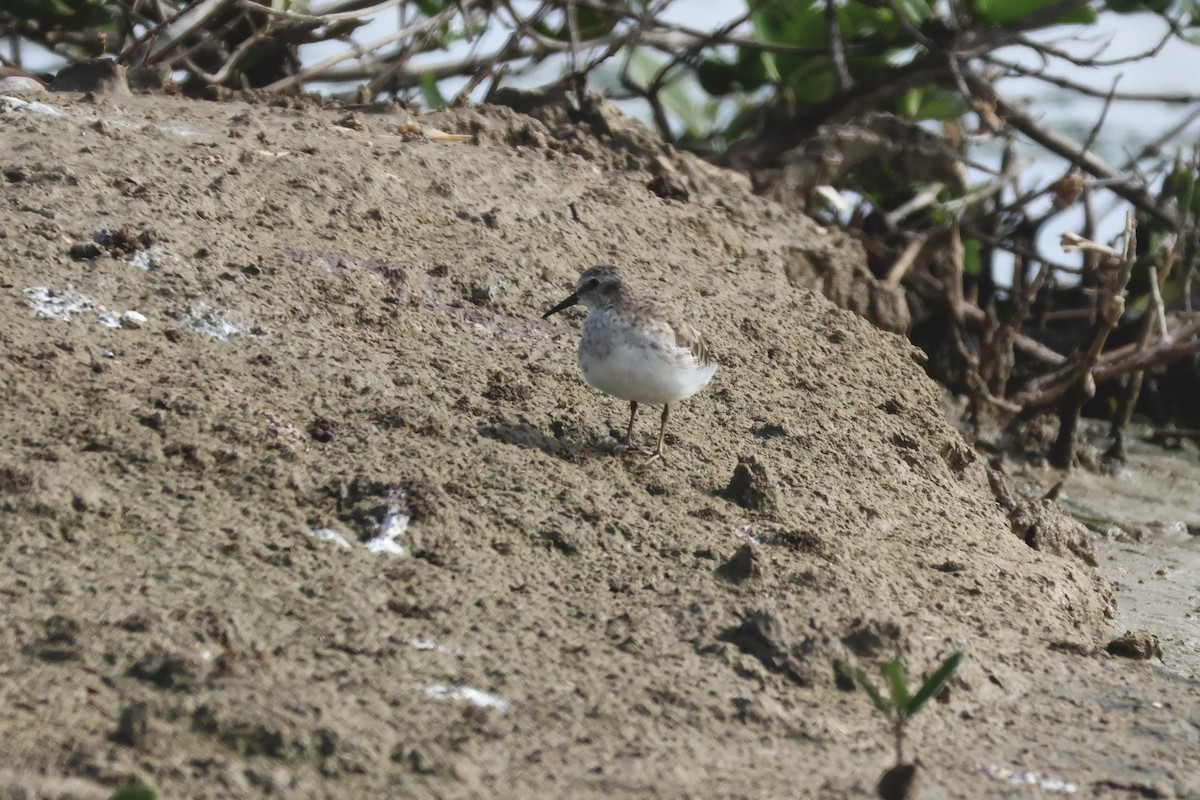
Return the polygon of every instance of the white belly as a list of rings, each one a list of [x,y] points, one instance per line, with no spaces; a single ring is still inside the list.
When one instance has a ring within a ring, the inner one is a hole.
[[[605,393],[624,400],[653,405],[665,404],[688,398],[708,384],[716,370],[716,365],[700,365],[688,351],[678,347],[676,354],[643,347],[617,346],[600,356],[580,347],[579,363],[588,384]]]

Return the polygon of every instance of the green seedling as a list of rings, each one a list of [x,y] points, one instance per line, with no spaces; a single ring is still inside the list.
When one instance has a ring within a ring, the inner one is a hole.
[[[158,796],[157,790],[150,786],[145,784],[133,784],[120,789],[111,796],[109,800],[157,800]]]
[[[867,692],[875,706],[887,719],[895,740],[896,765],[904,764],[903,751],[905,728],[909,721],[927,702],[938,694],[957,667],[962,657],[962,652],[956,652],[945,660],[939,667],[920,687],[915,694],[910,694],[904,669],[898,661],[889,661],[880,666],[888,685],[889,697],[885,697],[861,670],[855,670],[854,679]]]

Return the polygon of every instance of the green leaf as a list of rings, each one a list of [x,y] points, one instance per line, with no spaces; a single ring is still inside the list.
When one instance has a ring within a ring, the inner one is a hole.
[[[794,102],[801,104],[813,104],[828,99],[833,93],[836,87],[836,79],[827,59],[823,59],[814,65],[814,69],[806,71],[810,74],[797,77],[789,83],[788,88]]]
[[[861,669],[853,669],[852,676],[855,681],[867,692],[876,708],[887,717],[890,719],[895,715],[896,708],[887,702],[880,692],[866,676]]]
[[[927,0],[898,0],[896,5],[908,20],[918,27],[933,16],[933,9]]]
[[[812,48],[824,48],[826,41],[826,26],[824,20],[824,6],[811,0],[767,0],[758,6],[751,16],[751,23],[756,36],[763,41]]]
[[[445,3],[434,0],[414,0],[414,3],[423,15],[431,18],[441,13],[445,7]]]
[[[929,700],[938,694],[961,660],[963,655],[961,651],[953,654],[945,660],[937,670],[922,685],[916,694],[905,704],[904,711],[905,715],[911,717]]]
[[[620,18],[619,14],[603,12],[587,5],[576,4],[576,23],[581,41],[602,37],[610,34]],[[559,30],[552,34],[553,38],[563,41],[569,41],[571,36],[569,21],[564,13],[562,24]]]
[[[146,784],[133,784],[120,789],[111,796],[110,800],[157,800],[158,796],[157,790]]]
[[[422,73],[419,78],[420,89],[426,106],[430,109],[442,108],[448,104],[441,92],[437,84],[437,80],[433,73],[427,71]]]
[[[760,87],[767,82],[767,72],[760,52],[753,48],[744,47],[739,49],[738,55],[734,65],[734,78],[741,87],[748,91],[752,91]]]
[[[843,41],[870,36],[894,26],[895,17],[891,9],[882,4],[875,6],[860,2],[850,2],[838,7],[838,23],[840,35]]]
[[[980,274],[982,268],[981,253],[981,245],[978,239],[964,237],[962,240],[964,251],[964,259],[963,270],[966,275],[977,276]]]
[[[696,77],[702,89],[709,94],[715,96],[721,96],[733,93],[735,81],[734,66],[727,62],[712,58],[707,58],[696,67]]]
[[[764,107],[757,104],[747,104],[737,111],[723,132],[722,137],[726,146],[749,136],[762,129],[766,115]]]
[[[1027,16],[1052,5],[1059,0],[975,0],[975,11],[983,23],[999,26],[1018,22]],[[1091,24],[1097,21],[1097,13],[1089,6],[1085,5],[1067,12],[1054,20],[1050,25],[1065,24]]]
[[[903,714],[907,709],[911,700],[908,690],[906,677],[902,665],[896,661],[890,661],[882,664],[881,669],[887,679],[892,700],[898,712]]]
[[[906,91],[898,104],[897,111],[906,118],[914,120],[935,120],[956,119],[968,112],[969,107],[958,93],[932,86],[918,86]]]
[[[1200,214],[1200,175],[1192,177],[1187,169],[1176,169],[1165,177],[1163,187],[1164,193],[1170,196],[1181,210],[1189,210],[1194,214]]]
[[[7,11],[15,17],[25,17],[39,21],[45,27],[60,27],[67,30],[78,30],[106,25],[113,19],[105,0],[36,0],[9,0],[5,5]]]

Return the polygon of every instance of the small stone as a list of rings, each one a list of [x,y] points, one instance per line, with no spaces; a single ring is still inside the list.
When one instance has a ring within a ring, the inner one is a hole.
[[[122,328],[133,329],[138,329],[144,326],[148,320],[146,316],[136,311],[129,310],[120,315],[120,324]]]
[[[93,241],[80,241],[72,245],[69,252],[70,257],[77,260],[91,260],[100,257],[104,252],[103,248],[97,243]]]
[[[0,70],[0,94],[6,94],[12,92],[27,92],[34,93],[45,92],[46,87],[39,79],[34,76],[26,74],[17,74],[16,70],[6,68]]]

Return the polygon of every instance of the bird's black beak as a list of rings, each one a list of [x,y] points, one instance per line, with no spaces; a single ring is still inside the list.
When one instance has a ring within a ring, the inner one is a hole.
[[[579,303],[578,295],[574,293],[560,303],[552,308],[543,315],[543,320],[554,314]]]

